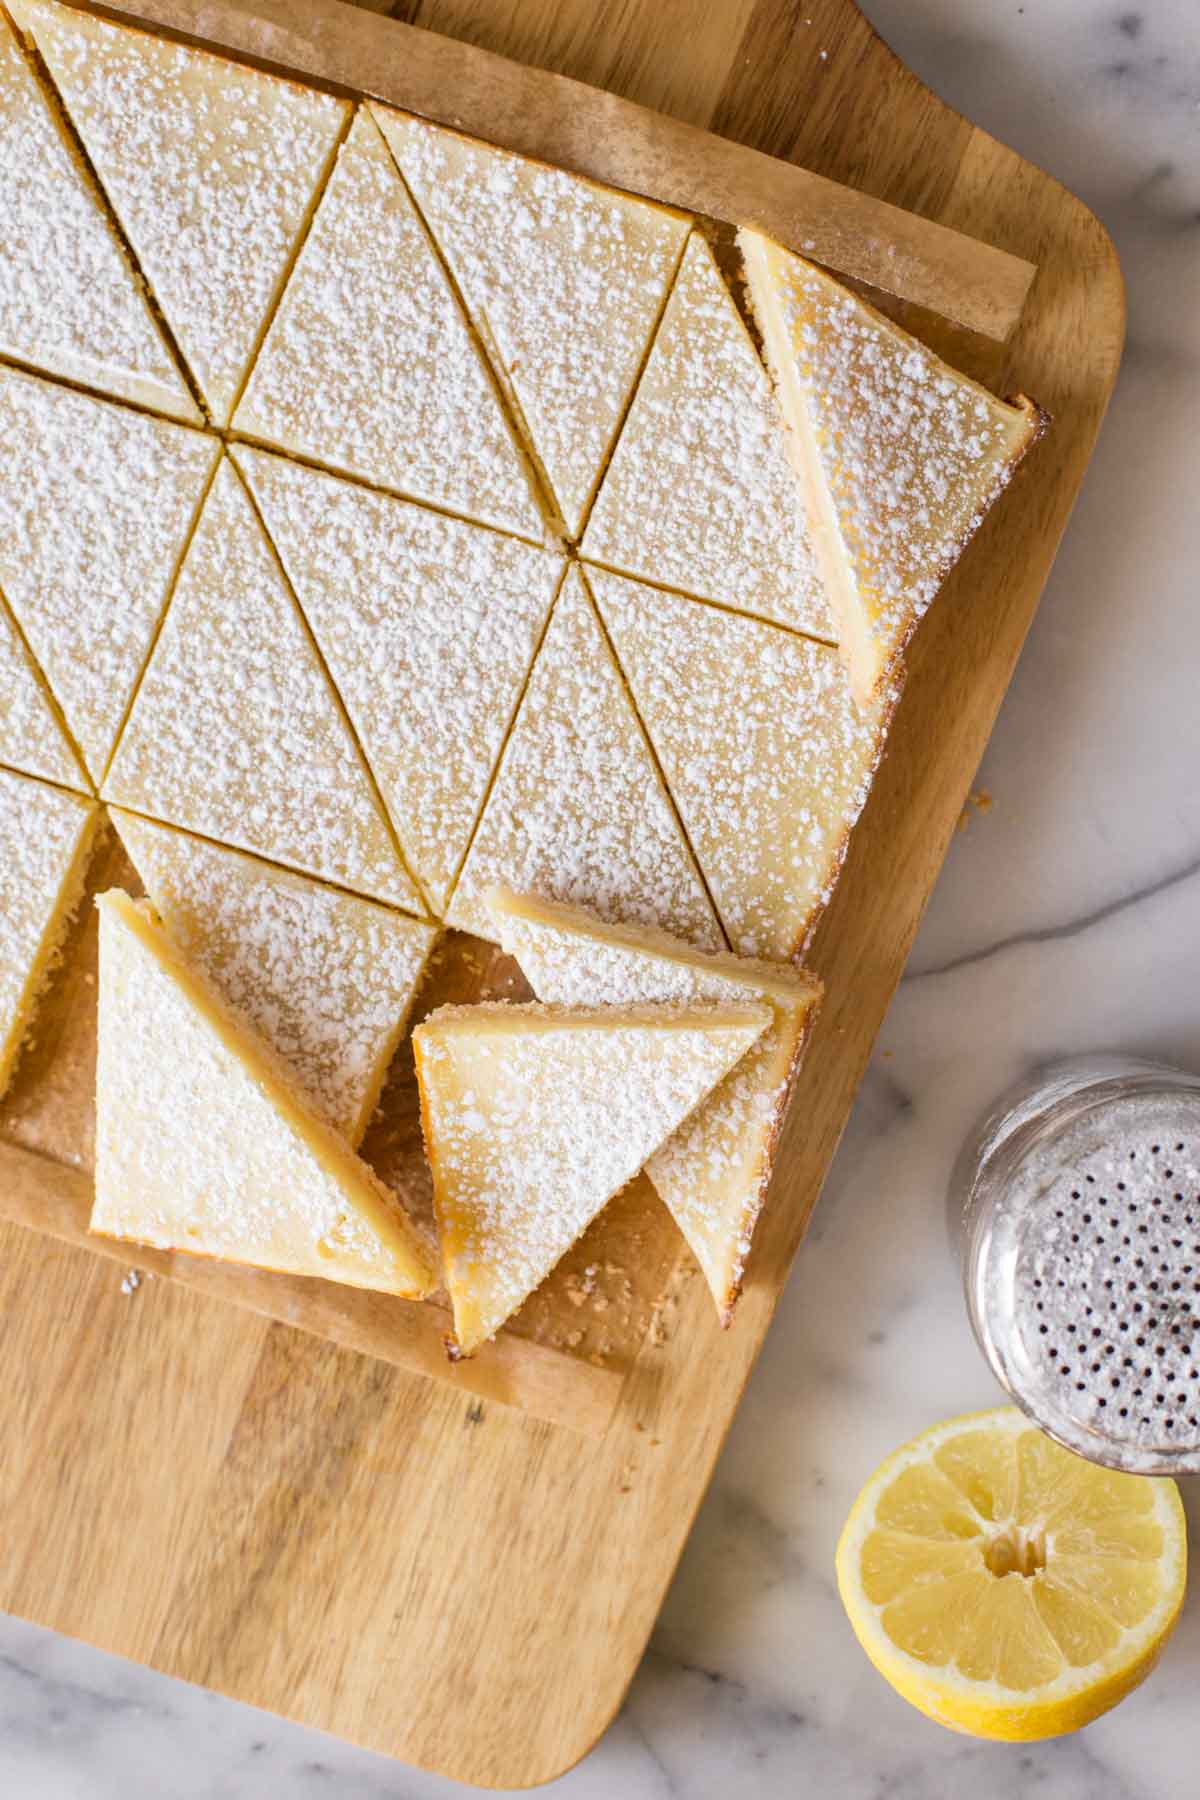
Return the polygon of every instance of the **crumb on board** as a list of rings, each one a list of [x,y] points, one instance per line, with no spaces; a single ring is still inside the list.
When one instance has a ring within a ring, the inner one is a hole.
[[[594,1263],[586,1266],[582,1275],[572,1271],[565,1281],[565,1292],[570,1303],[577,1308],[582,1307],[585,1301],[593,1296],[596,1290],[596,1280],[600,1266]]]
[[[649,1329],[649,1341],[652,1347],[661,1348],[669,1341],[674,1326],[677,1303],[674,1293],[668,1291],[662,1297],[653,1314]]]
[[[651,1347],[658,1348],[665,1346],[674,1334],[682,1290],[698,1272],[696,1264],[690,1257],[683,1257],[677,1263],[663,1292],[656,1303],[651,1319],[648,1332],[648,1341]]]
[[[123,1277],[120,1286],[120,1291],[124,1296],[132,1295],[142,1285],[143,1277],[141,1272],[135,1268],[130,1268]]]
[[[982,787],[977,789],[972,789],[960,815],[957,826],[959,832],[965,831],[974,815],[985,815],[992,809],[993,799],[991,791]]]

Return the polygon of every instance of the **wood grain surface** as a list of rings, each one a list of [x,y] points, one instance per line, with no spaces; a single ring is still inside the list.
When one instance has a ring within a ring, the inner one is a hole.
[[[161,1280],[125,1297],[113,1263],[13,1225],[1,1227],[0,1316],[6,1379],[0,1391],[0,1603],[127,1655],[467,1781],[505,1787],[544,1781],[574,1762],[607,1726],[632,1676],[777,1300],[1027,630],[1115,379],[1123,332],[1123,290],[1112,246],[1091,213],[1057,184],[938,103],[887,51],[846,0],[418,0],[405,18],[613,90],[995,245],[1038,271],[996,375],[1031,392],[1054,414],[1053,430],[1013,483],[919,632],[891,743],[813,955],[829,994],[793,1106],[735,1329],[720,1334],[702,1281],[683,1263],[657,1328],[626,1380],[608,1432],[593,1440]]]
[[[153,21],[188,37],[202,28],[204,40],[271,67],[316,77],[352,93],[371,95],[517,151],[717,219],[756,226],[838,271],[954,320],[967,329],[1003,344],[1019,318],[1036,270],[1030,261],[974,235],[793,162],[783,165],[731,130],[718,141],[683,101],[677,117],[653,110],[655,88],[629,99],[580,88],[572,68],[541,66],[545,55],[555,61],[561,27],[583,8],[569,5],[548,36],[533,32],[540,75],[495,53],[486,28],[498,14],[518,18],[531,29],[547,10],[543,6],[451,6],[445,28],[435,5],[416,9],[416,30],[397,17],[386,53],[374,19],[360,9],[305,0],[228,0],[200,11],[193,0],[109,0],[108,10]],[[689,82],[689,23],[699,17],[701,42],[710,48],[717,29],[717,7],[670,0],[653,31],[656,48],[638,63],[647,72],[661,59]],[[456,55],[450,41],[418,26],[476,32],[480,47]],[[590,36],[598,41],[617,14],[610,8],[592,9]],[[734,24],[747,9],[733,4],[725,10]],[[686,54],[668,56],[664,47],[675,39]],[[795,23],[809,32],[818,23],[815,15]]]
[[[110,831],[92,859],[85,898],[62,951],[60,966],[39,1004],[33,1036],[0,1103],[0,1219],[38,1229],[130,1268],[169,1278],[352,1348],[450,1383],[455,1388],[593,1436],[606,1430],[626,1374],[652,1326],[658,1300],[683,1248],[678,1230],[647,1179],[641,1176],[617,1197],[507,1325],[501,1338],[468,1360],[452,1365],[444,1348],[451,1322],[445,1294],[421,1305],[372,1291],[166,1251],[89,1233],[94,1162],[98,952],[97,892],[116,886],[138,895],[142,886],[115,833]],[[423,1147],[411,1040],[406,1040],[393,1064],[361,1152],[402,1202],[436,1254],[431,1178]],[[443,1004],[529,997],[530,991],[514,962],[488,943],[448,933],[431,960],[414,1009],[413,1022]]]

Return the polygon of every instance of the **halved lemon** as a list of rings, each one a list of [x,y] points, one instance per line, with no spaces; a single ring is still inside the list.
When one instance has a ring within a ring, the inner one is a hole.
[[[1186,1525],[1175,1482],[1097,1468],[1048,1439],[1014,1406],[949,1420],[915,1438],[885,1461],[860,1492],[843,1529],[836,1556],[839,1591],[856,1635],[876,1667],[900,1694],[940,1724],[975,1736],[1028,1741],[1068,1732],[1090,1722],[1129,1693],[1153,1667],[1180,1611],[1186,1583]]]

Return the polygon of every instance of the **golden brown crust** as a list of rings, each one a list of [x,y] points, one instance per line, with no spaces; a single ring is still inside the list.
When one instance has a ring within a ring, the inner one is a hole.
[[[17,1071],[22,1055],[28,1046],[36,1023],[39,1004],[54,976],[61,966],[67,939],[84,898],[88,873],[99,845],[108,828],[107,816],[99,803],[70,790],[80,801],[91,804],[91,815],[80,836],[70,868],[62,884],[60,906],[50,923],[44,940],[48,945],[38,979],[24,997],[27,1014],[24,1029],[16,1042],[11,1045],[4,1065],[0,1070],[0,1097],[8,1089]]]
[[[870,797],[876,775],[883,759],[895,712],[901,697],[906,676],[902,658],[898,655],[890,667],[887,682],[881,681],[879,692],[883,700],[878,728],[876,754],[865,778],[866,791],[862,808],[853,820],[845,825],[836,850],[830,861],[831,875],[825,891],[806,921],[803,929],[793,942],[790,955],[793,962],[800,962],[812,941],[818,926],[832,900],[848,851],[853,832]]]
[[[788,1110],[794,1085],[805,1056],[825,995],[821,987],[809,1006],[802,1029],[798,1036],[772,1119],[771,1129],[764,1149],[762,1173],[755,1191],[743,1215],[743,1235],[748,1247],[735,1265],[731,1282],[717,1305],[722,1329],[731,1327],[736,1304],[742,1292],[745,1269],[753,1247],[753,1237],[765,1203],[775,1164],[776,1153]]]

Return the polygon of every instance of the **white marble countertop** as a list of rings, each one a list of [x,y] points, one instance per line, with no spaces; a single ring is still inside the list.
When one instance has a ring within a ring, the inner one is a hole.
[[[1096,457],[979,779],[994,801],[957,839],[787,1293],[627,1706],[598,1749],[554,1790],[566,1800],[705,1800],[717,1796],[1012,1800],[1193,1800],[1200,1757],[1200,1580],[1157,1674],[1125,1704],[1077,1737],[1027,1749],[979,1745],[927,1723],[888,1690],[857,1648],[832,1586],[833,1542],[857,1487],[883,1454],[924,1425],[997,1397],[967,1328],[943,1228],[947,1167],[977,1112],[1008,1082],[1052,1054],[1105,1046],[1151,1053],[1200,1068],[1200,510],[1195,442],[1200,418],[1200,7],[1188,0],[867,0],[865,9],[910,65],[956,106],[1080,192],[1115,236],[1129,285],[1130,321],[1125,367]],[[463,1790],[17,1622],[0,1618],[0,1792],[17,1800],[323,1800],[419,1800]],[[1188,1499],[1200,1520],[1200,1481]]]

